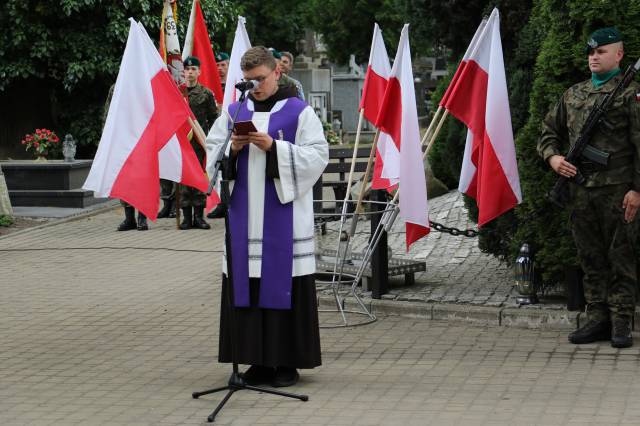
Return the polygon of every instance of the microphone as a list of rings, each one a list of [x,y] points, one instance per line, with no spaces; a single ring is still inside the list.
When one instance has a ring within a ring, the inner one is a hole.
[[[259,82],[256,80],[249,80],[245,81],[242,81],[236,84],[235,88],[241,91],[245,91],[255,89],[259,86]]]

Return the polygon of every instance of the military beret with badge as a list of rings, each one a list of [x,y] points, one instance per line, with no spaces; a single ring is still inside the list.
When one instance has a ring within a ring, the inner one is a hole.
[[[215,56],[215,57],[216,62],[228,61],[229,59],[229,54],[228,54],[224,52],[218,52]]]
[[[200,61],[197,57],[193,56],[189,56],[184,60],[183,65],[184,67],[195,66],[200,67],[201,65]]]
[[[606,28],[602,28],[597,30],[592,33],[587,42],[586,52],[588,55],[590,51],[598,47],[622,41],[622,36],[620,32],[614,27],[608,27]]]

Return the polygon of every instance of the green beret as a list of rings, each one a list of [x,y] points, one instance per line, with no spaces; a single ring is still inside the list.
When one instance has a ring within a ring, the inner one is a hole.
[[[610,44],[622,41],[622,36],[620,32],[614,27],[609,27],[607,28],[602,28],[597,30],[592,33],[587,42],[586,52],[589,53],[591,49]]]
[[[216,62],[228,61],[229,59],[229,54],[228,54],[224,52],[220,52],[216,54],[215,57]]]
[[[268,49],[276,59],[281,59],[282,56],[280,52],[273,48],[270,48]]]
[[[201,67],[200,66],[201,64],[199,59],[197,57],[193,56],[190,56],[186,58],[183,63],[184,67],[193,66]]]

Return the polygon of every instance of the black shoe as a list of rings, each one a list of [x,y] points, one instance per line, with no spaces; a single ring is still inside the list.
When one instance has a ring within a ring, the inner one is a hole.
[[[163,207],[158,213],[157,218],[166,218],[170,217],[170,213],[172,212],[172,209],[175,213],[175,210],[173,210],[173,200],[169,199],[164,199],[163,202]]]
[[[144,231],[149,230],[146,216],[140,212],[138,212],[138,216],[137,229],[139,231]]]
[[[617,318],[619,319],[614,319],[612,329],[611,346],[615,348],[627,348],[633,346],[633,341],[631,331],[631,321],[623,318]]]
[[[247,371],[241,374],[246,384],[251,385],[271,384],[274,378],[275,374],[275,370],[273,367],[269,367],[256,365],[252,365]]]
[[[176,207],[174,202],[172,200],[172,204],[168,217],[171,218],[176,218]]]
[[[210,229],[210,225],[203,219],[204,212],[204,208],[202,207],[194,207],[193,210],[194,211],[193,226],[194,228],[203,229]]]
[[[598,341],[605,341],[611,339],[611,322],[607,321],[600,321],[590,320],[582,327],[569,334],[568,341],[574,344],[581,344],[592,343]]]
[[[275,371],[275,375],[271,384],[274,387],[286,387],[295,385],[299,379],[299,375],[296,369],[291,367],[277,367]]]
[[[221,205],[217,205],[212,211],[207,214],[207,218],[211,219],[222,218],[224,217],[224,209]]]
[[[179,226],[181,230],[186,230],[192,228],[192,208],[190,207],[183,207],[182,210],[182,216],[183,216],[181,224]]]
[[[137,228],[137,224],[135,218],[135,209],[132,207],[124,207],[125,215],[125,220],[118,225],[117,231],[125,231],[132,230]]]

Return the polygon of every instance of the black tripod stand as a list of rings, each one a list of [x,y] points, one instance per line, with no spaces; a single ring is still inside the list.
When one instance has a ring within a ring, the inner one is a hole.
[[[234,305],[235,298],[233,284],[231,238],[228,210],[230,199],[228,176],[224,173],[221,182],[221,202],[224,212],[227,279],[227,302],[230,312],[231,341],[233,370],[226,386],[211,389],[199,392],[192,392],[192,398],[197,399],[201,396],[221,391],[227,391],[227,393],[212,413],[207,418],[208,422],[213,422],[218,413],[235,392],[241,390],[249,390],[282,396],[307,401],[308,395],[301,395],[248,385],[239,373],[237,359],[237,342],[236,311]],[[219,172],[225,160],[224,156],[232,134],[233,124],[236,120],[240,108],[238,107],[235,112],[225,141],[216,160],[216,165],[210,182],[208,194],[210,194],[216,181]],[[246,91],[242,91],[240,99],[240,107],[245,99]]]

